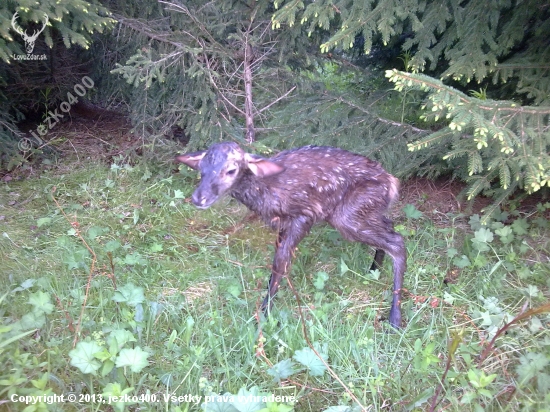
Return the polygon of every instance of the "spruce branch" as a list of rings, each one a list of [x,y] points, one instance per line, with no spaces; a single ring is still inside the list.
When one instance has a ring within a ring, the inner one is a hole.
[[[390,125],[406,129],[419,134],[424,134],[428,133],[428,130],[418,128],[408,124],[399,122],[393,121],[376,116],[370,111],[364,107],[361,106],[343,98],[344,97],[339,97],[337,100],[366,114],[370,116],[375,116],[377,121]]]
[[[415,89],[427,92],[427,103],[423,106],[426,111],[425,118],[433,117],[437,120],[444,117],[449,120],[447,125],[425,137],[409,144],[409,150],[414,151],[428,146],[443,145],[451,141],[453,147],[442,159],[450,160],[466,154],[468,160],[463,174],[470,185],[467,190],[469,199],[499,183],[500,189],[493,191],[497,206],[511,195],[516,188],[520,188],[530,193],[536,192],[544,186],[550,186],[550,134],[549,129],[550,107],[521,106],[514,102],[487,100],[469,96],[443,83],[439,80],[420,74],[387,70],[386,75],[398,91]],[[511,180],[518,183],[511,185]]]

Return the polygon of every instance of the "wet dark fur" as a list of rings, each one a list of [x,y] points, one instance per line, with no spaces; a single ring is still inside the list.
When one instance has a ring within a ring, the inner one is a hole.
[[[315,223],[325,221],[337,229],[345,239],[362,242],[377,248],[373,268],[380,266],[386,253],[393,258],[394,292],[389,322],[396,327],[401,326],[400,296],[406,264],[406,253],[403,238],[393,230],[393,224],[385,215],[388,208],[398,195],[399,181],[383,169],[380,164],[365,157],[338,148],[310,146],[283,152],[270,159],[264,159],[245,153],[235,143],[221,143],[212,146],[208,151],[179,156],[178,160],[201,171],[201,183],[193,195],[193,203],[200,207],[208,207],[224,194],[229,194],[255,212],[267,223],[279,233],[268,293],[263,303],[263,309],[270,308],[282,278],[288,274],[293,251]]]

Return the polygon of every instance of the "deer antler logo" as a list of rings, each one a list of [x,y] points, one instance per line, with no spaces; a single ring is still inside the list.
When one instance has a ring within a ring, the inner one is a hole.
[[[23,37],[23,39],[25,42],[25,47],[27,54],[32,54],[35,44],[35,42],[38,36],[45,28],[49,20],[48,16],[44,13],[45,20],[41,29],[35,31],[33,35],[29,36],[17,23],[18,13],[17,11],[13,16],[11,23],[14,30]]]

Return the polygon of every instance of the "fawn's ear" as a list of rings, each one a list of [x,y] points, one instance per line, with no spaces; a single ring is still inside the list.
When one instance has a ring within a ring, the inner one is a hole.
[[[255,176],[262,177],[269,176],[277,174],[282,172],[286,169],[284,167],[274,162],[256,155],[245,153],[245,159],[247,162],[248,167],[252,172]]]
[[[206,151],[198,151],[200,152],[195,152],[187,154],[176,156],[176,160],[185,164],[193,169],[197,170],[199,168],[199,164],[201,160],[202,160],[206,153]]]

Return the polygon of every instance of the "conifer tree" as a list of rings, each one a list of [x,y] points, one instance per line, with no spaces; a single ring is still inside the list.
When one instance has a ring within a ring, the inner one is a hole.
[[[77,0],[68,2],[61,2],[54,0],[29,1],[19,0],[7,0],[0,3],[0,167],[12,168],[25,161],[17,147],[17,142],[23,135],[14,124],[24,118],[25,114],[39,109],[46,112],[66,97],[67,90],[72,90],[86,72],[76,69],[81,51],[90,47],[94,33],[101,33],[113,26],[114,20],[109,17],[109,11],[96,1]],[[20,59],[28,55],[39,57],[38,59]],[[32,48],[28,48],[28,40],[32,40]]]
[[[388,71],[387,76],[399,91],[418,90],[425,92],[426,99],[423,108],[428,111],[424,118],[439,121],[440,129],[408,144],[409,150],[416,151],[429,146],[435,153],[442,153],[450,169],[469,182],[467,193],[470,199],[482,191],[495,197],[495,202],[486,212],[486,216],[518,188],[532,193],[550,185],[550,122],[550,6],[535,0],[518,1],[502,0],[444,0],[395,2],[388,0],[344,0],[336,4],[330,0],[318,0],[305,3],[299,0],[275,1],[276,12],[272,16],[272,27],[286,30],[298,25],[306,28],[309,34],[321,27],[329,34],[320,47],[323,53],[335,48],[352,49],[360,38],[364,54],[368,54],[377,40],[386,45],[400,42],[407,59],[408,72]],[[475,83],[483,83],[487,86],[491,79],[495,86],[510,81],[513,90],[493,87],[499,98],[506,97],[507,101],[487,99],[485,89],[469,96],[450,85],[466,90],[479,88]],[[419,74],[423,71],[438,76],[440,80]]]
[[[47,24],[44,31],[40,33],[48,47],[53,48],[55,33],[59,33],[66,48],[77,45],[85,49],[89,47],[92,39],[91,35],[95,32],[101,33],[107,28],[111,27],[114,22],[109,16],[109,11],[95,1],[77,0],[61,3],[56,0],[42,0],[38,2],[32,2],[21,0],[7,0],[0,5],[0,59],[7,63],[13,63],[13,54],[25,54],[24,45],[15,30],[14,25],[30,35],[37,31],[33,24],[43,22],[47,15]],[[28,29],[29,25],[33,29]],[[15,12],[17,15],[14,20]]]
[[[281,149],[310,144],[339,146],[363,153],[384,163],[385,167],[401,177],[407,177],[415,173],[433,176],[441,172],[442,162],[432,162],[433,154],[425,152],[407,153],[407,141],[426,134],[424,130],[384,119],[365,107],[381,96],[371,96],[365,85],[369,84],[369,73],[362,75],[355,69],[348,70],[326,62],[320,63],[314,44],[320,44],[323,32],[315,32],[308,38],[299,27],[287,30],[272,30],[270,18],[274,11],[269,1],[241,2],[213,2],[195,0],[184,3],[161,2],[158,8],[144,3],[138,15],[116,6],[111,6],[122,29],[119,41],[113,46],[119,55],[127,52],[126,45],[131,44],[138,52],[121,61],[113,72],[124,77],[134,88],[128,92],[132,118],[138,132],[146,136],[170,135],[174,124],[184,129],[190,139],[187,150],[205,147],[214,141],[231,140],[247,143],[257,140],[255,150],[269,152],[274,148]],[[322,78],[328,74],[331,80],[324,84]],[[325,72],[318,77],[312,73]]]
[[[481,99],[469,96],[445,84],[439,80],[419,74],[389,70],[386,75],[398,90],[414,89],[428,91],[425,118],[445,118],[450,120],[445,127],[408,145],[410,151],[414,151],[437,145],[450,148],[443,157],[450,160],[465,159],[466,162],[457,163],[460,177],[469,182],[467,193],[468,199],[472,199],[482,191],[495,197],[497,201],[484,211],[486,216],[490,215],[496,208],[518,188],[530,193],[536,192],[545,186],[550,186],[550,134],[549,129],[550,107],[536,106],[522,106],[510,101],[500,101]]]
[[[270,108],[290,95],[294,88],[290,71],[283,65],[291,54],[287,51],[292,47],[295,52],[294,59],[300,52],[300,43],[307,44],[307,39],[302,37],[292,38],[292,32],[277,32],[272,30],[269,18],[273,11],[268,0],[241,2],[214,2],[196,0],[183,3],[160,1],[160,7],[150,11],[146,22],[119,7],[113,6],[127,42],[143,46],[126,60],[117,65],[113,73],[121,75],[136,88],[131,94],[133,121],[145,135],[167,135],[175,124],[189,133],[191,147],[229,138],[251,142],[255,140],[257,131],[261,129]]]

